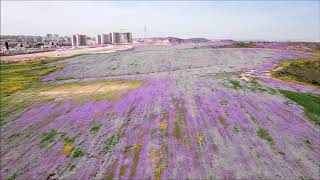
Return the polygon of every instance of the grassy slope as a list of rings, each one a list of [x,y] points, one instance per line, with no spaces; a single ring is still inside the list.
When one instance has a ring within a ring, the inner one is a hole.
[[[48,66],[48,62],[49,63],[55,60],[56,59],[49,59],[45,61],[28,62],[20,63],[12,63],[0,62],[1,69],[0,73],[1,77],[1,85],[0,87],[1,97],[4,97],[9,96],[14,93],[20,91],[24,90],[28,88],[33,84],[38,83],[40,82],[40,78],[52,72],[62,68],[62,66]]]
[[[320,58],[315,58],[317,59],[300,59],[293,61],[285,61],[279,64],[278,67],[282,67],[283,69],[276,71],[272,71],[272,76],[285,81],[294,82],[299,82],[304,84],[316,86],[320,87]]]
[[[40,85],[41,83],[40,78],[50,73],[63,68],[63,65],[48,65],[49,63],[54,62],[61,60],[78,56],[86,55],[88,54],[78,54],[73,56],[65,57],[48,58],[45,60],[38,61],[16,62],[8,62],[0,61],[0,75],[1,79],[0,84],[0,94],[2,98],[9,96],[17,92],[20,92],[32,87]]]
[[[310,120],[317,125],[320,126],[320,97],[319,95],[304,93],[293,92],[293,91],[280,90],[281,93],[286,97],[304,107],[304,111],[306,116],[309,117]]]
[[[41,102],[52,101],[55,97],[47,96],[40,96],[39,92],[52,90],[71,87],[78,88],[94,85],[104,85],[105,88],[124,85],[128,86],[128,89],[134,89],[142,85],[142,81],[127,81],[123,80],[113,81],[100,81],[80,83],[69,83],[61,85],[49,85],[42,81],[41,78],[50,73],[62,69],[65,65],[53,65],[49,63],[64,59],[66,58],[51,58],[42,61],[24,62],[0,62],[1,67],[0,96],[0,126],[6,123],[5,118],[22,111],[33,104],[35,102]],[[81,101],[88,98],[96,100],[106,99],[113,100],[120,98],[122,96],[116,91],[98,93],[92,93],[81,95],[71,95],[67,97],[78,99],[77,100]]]
[[[0,82],[0,125],[5,124],[4,118],[9,115],[22,110],[27,107],[31,104],[34,97],[34,91],[38,88],[42,86],[43,82],[40,81],[41,77],[64,67],[62,65],[56,66],[49,66],[48,63],[62,59],[60,58],[51,58],[44,61],[29,62],[25,62],[21,63],[15,62],[10,63],[6,62],[0,62],[1,71],[0,72],[1,81]]]

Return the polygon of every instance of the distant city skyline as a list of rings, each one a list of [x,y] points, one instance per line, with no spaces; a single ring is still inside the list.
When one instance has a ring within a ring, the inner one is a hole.
[[[202,1],[198,2],[194,1],[179,1],[175,2],[167,1],[153,1],[149,2],[139,1],[95,1],[91,2],[83,1],[57,1],[53,2],[43,1],[1,1],[1,35],[33,35],[60,34],[58,35],[85,34],[91,36],[108,32],[127,31],[132,32],[134,38],[144,37],[145,29],[145,25],[147,28],[147,37],[168,37],[191,38],[226,39],[242,40],[297,41],[316,41],[320,42],[320,1],[221,1]]]

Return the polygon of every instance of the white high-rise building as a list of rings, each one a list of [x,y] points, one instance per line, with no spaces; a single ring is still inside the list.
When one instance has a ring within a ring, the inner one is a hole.
[[[97,44],[102,44],[101,37],[101,35],[99,33],[97,36]]]
[[[72,46],[83,46],[87,45],[87,40],[86,35],[85,35],[75,34],[77,35],[72,35],[71,38],[71,42]]]
[[[124,33],[122,33],[124,37],[123,41],[126,43],[132,43],[132,33],[128,32]]]
[[[112,43],[116,43],[114,44],[121,43],[132,43],[132,33],[128,32],[120,33],[122,32],[113,32],[112,35]]]
[[[121,43],[121,33],[117,32],[113,32],[112,35],[112,43],[118,44],[116,43]]]
[[[97,44],[111,44],[128,43],[132,43],[132,33],[128,32],[123,32],[125,33],[119,32],[111,32],[113,33],[105,34],[98,34],[97,37]]]
[[[110,44],[111,42],[109,36],[109,34],[99,34],[97,37],[97,43],[100,44]]]

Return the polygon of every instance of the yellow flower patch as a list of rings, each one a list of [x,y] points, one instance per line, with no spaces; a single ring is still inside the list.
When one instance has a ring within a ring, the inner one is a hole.
[[[156,149],[152,149],[150,152],[151,154],[151,158],[149,160],[152,165],[155,161],[156,159],[156,157],[158,153]]]
[[[200,135],[197,136],[197,141],[199,142],[203,142],[204,140],[204,136]]]
[[[157,154],[157,150],[156,149],[152,149],[151,152],[152,156],[156,156]]]
[[[149,158],[150,165],[151,163],[152,165],[155,161],[155,157],[153,157]]]
[[[186,138],[185,137],[182,141],[183,144],[190,144],[190,140]]]
[[[137,142],[139,143],[134,144],[134,149],[136,150],[140,150],[141,146],[141,142]]]
[[[73,144],[66,144],[63,149],[63,153],[65,154],[69,154],[73,149],[73,147],[74,149]]]
[[[101,117],[103,114],[103,112],[95,112],[95,116],[97,117]]]
[[[163,131],[167,130],[168,124],[169,123],[160,123],[159,125],[159,129]]]
[[[164,161],[163,163],[164,157],[164,156],[160,151],[159,161],[155,170],[155,178],[153,179],[158,180],[162,179],[161,178],[164,167]]]

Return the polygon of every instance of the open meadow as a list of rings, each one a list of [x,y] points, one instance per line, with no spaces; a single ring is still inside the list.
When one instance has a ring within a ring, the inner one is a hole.
[[[320,64],[319,53],[272,48],[219,48],[208,45],[194,44],[181,44],[179,45],[146,45],[112,53],[81,55],[69,58],[52,58],[40,61],[20,62],[1,62],[1,179],[177,179],[299,179],[320,179]]]

